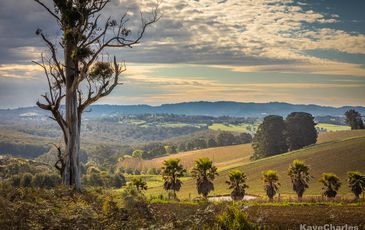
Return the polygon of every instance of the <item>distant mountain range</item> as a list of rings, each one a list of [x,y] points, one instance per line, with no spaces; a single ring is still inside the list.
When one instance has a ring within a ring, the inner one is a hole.
[[[292,112],[308,112],[315,116],[343,116],[346,111],[350,109],[354,109],[365,115],[365,107],[354,107],[350,106],[334,107],[315,105],[310,105],[292,104],[279,102],[263,103],[254,103],[232,102],[227,101],[213,102],[199,101],[201,102],[189,102],[170,104],[164,104],[159,106],[141,105],[93,105],[89,107],[89,111],[84,114],[84,118],[92,118],[106,116],[111,116],[121,114],[142,114],[146,113],[159,114],[165,113],[172,114],[201,115],[214,116],[254,117],[263,117],[269,115],[278,115],[285,116]],[[49,113],[36,107],[25,107],[27,108],[9,109],[4,109],[0,110],[0,116],[18,116],[27,117],[48,116]]]

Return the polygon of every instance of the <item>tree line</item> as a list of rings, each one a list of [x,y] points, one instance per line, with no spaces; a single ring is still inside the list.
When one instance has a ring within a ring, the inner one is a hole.
[[[253,159],[257,159],[279,154],[299,149],[309,145],[315,144],[318,136],[316,128],[316,123],[314,122],[314,118],[311,114],[303,112],[293,112],[287,116],[285,120],[281,116],[273,115],[267,116],[259,126],[253,140],[252,144],[254,151]]]
[[[214,178],[218,175],[217,168],[209,158],[201,158],[195,161],[195,165],[191,171],[192,176],[195,177],[197,193],[207,199],[209,193],[214,190]],[[171,191],[174,199],[177,199],[176,192],[180,190],[183,183],[180,179],[188,172],[184,168],[179,159],[169,159],[164,161],[161,173],[164,183],[163,187],[167,191]],[[309,181],[313,178],[310,174],[310,167],[304,161],[298,160],[294,160],[289,166],[288,171],[288,175],[291,181],[293,190],[297,195],[298,201],[301,201],[305,191],[309,188]],[[231,198],[237,201],[243,199],[249,186],[247,184],[247,177],[245,173],[239,170],[234,170],[229,172],[226,183],[231,191]],[[342,183],[337,175],[333,173],[323,173],[318,181],[322,184],[323,195],[329,198],[335,198],[339,189],[342,185]],[[262,171],[262,180],[264,184],[264,189],[270,201],[273,201],[276,194],[278,194],[280,186],[279,177],[276,171],[272,170]],[[357,171],[349,171],[347,180],[348,185],[356,200],[359,199],[360,195],[365,191],[365,175]],[[147,190],[147,184],[140,178],[131,181],[131,185],[136,187],[138,191]]]
[[[227,131],[222,131],[217,135],[206,138],[202,137],[198,137],[186,142],[182,142],[179,144],[166,144],[159,142],[151,143],[138,147],[133,151],[132,156],[136,158],[143,159],[150,159],[159,156],[167,154],[173,154],[181,152],[204,149],[214,147],[227,146],[243,144],[252,143],[252,136],[247,133],[241,133],[237,135]]]

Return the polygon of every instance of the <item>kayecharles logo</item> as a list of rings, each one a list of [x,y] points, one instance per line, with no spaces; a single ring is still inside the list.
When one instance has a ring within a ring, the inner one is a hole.
[[[331,224],[319,225],[314,225],[300,224],[300,230],[359,230],[359,227],[357,226],[347,225],[349,224],[341,225],[335,225]]]

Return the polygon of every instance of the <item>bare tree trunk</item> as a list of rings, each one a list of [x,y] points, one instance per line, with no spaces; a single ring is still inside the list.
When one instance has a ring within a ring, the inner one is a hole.
[[[65,168],[63,182],[65,185],[73,187],[75,190],[79,191],[81,190],[80,167],[79,159],[80,141],[80,126],[78,110],[78,97],[76,89],[73,88],[73,84],[77,76],[77,67],[71,57],[73,45],[72,43],[68,42],[65,48],[66,77],[66,118],[68,142],[66,144],[66,152]]]

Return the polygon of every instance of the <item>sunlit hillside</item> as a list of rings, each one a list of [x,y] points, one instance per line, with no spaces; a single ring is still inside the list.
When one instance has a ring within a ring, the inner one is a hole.
[[[270,169],[278,171],[280,177],[281,189],[282,194],[294,194],[291,188],[290,178],[287,175],[288,166],[293,160],[297,159],[304,160],[311,168],[311,173],[314,177],[306,194],[321,195],[321,185],[317,182],[322,172],[332,172],[337,174],[343,182],[343,186],[340,190],[340,194],[346,194],[350,192],[346,183],[346,175],[347,171],[356,170],[365,171],[365,132],[351,131],[346,132],[332,133],[328,133],[320,135],[318,144],[299,150],[251,162],[248,160],[242,163],[238,167],[235,163],[230,167],[228,159],[223,168],[219,168],[222,162],[216,164],[220,170],[220,174],[215,181],[215,191],[210,195],[219,195],[228,194],[229,192],[225,183],[229,171],[233,169],[239,169],[245,171],[247,175],[249,188],[247,193],[259,195],[263,195],[263,187],[261,179],[261,172]],[[189,194],[193,197],[197,196],[194,180],[185,181],[179,195],[184,198],[188,198]],[[148,194],[157,194],[163,192],[162,187],[157,187],[150,190]],[[234,158],[227,155],[227,159]],[[158,162],[158,159],[153,160]]]

